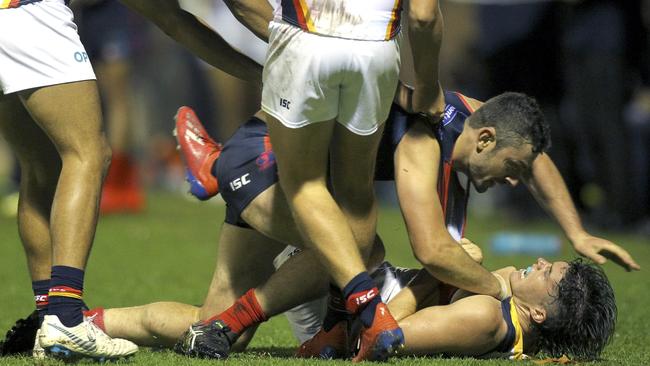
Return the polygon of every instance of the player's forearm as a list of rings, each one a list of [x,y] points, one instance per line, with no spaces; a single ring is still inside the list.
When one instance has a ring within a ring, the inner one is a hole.
[[[175,28],[179,30],[172,33],[166,33],[175,40],[183,45],[191,52],[213,66],[237,78],[261,85],[262,73],[262,66],[252,59],[236,50],[229,44],[217,33],[193,15],[183,10],[177,17],[183,28]]]
[[[483,267],[477,263],[456,243],[452,239],[448,242],[439,242],[434,245],[430,245],[431,248],[426,255],[419,255],[418,259],[423,266],[432,276],[440,281],[476,294],[482,294],[491,296],[498,298],[502,298],[502,287],[499,281],[488,271]]]
[[[412,0],[409,7],[408,15],[408,33],[411,44],[415,75],[415,88],[419,90],[427,90],[431,93],[437,93],[439,86],[439,67],[438,63],[443,34],[443,23],[442,14],[438,5],[438,1],[424,0]]]
[[[407,317],[413,314],[418,310],[428,306],[438,305],[439,301],[439,286],[440,282],[431,276],[426,270],[422,269],[418,273],[388,304],[389,309],[394,318],[398,321]]]
[[[547,154],[541,154],[534,161],[532,167],[532,173],[529,178],[524,180],[529,190],[538,202],[559,224],[569,239],[574,240],[585,233],[581,221],[566,185],[563,179],[555,165]]]
[[[126,5],[154,23],[170,37],[185,47],[191,52],[213,66],[235,77],[261,85],[262,66],[247,56],[243,55],[226,42],[221,36],[195,16],[179,7],[177,2],[154,2],[146,0],[121,0]]]
[[[268,25],[273,18],[273,9],[267,0],[224,0],[226,4],[237,19],[258,37],[268,43],[269,35]]]

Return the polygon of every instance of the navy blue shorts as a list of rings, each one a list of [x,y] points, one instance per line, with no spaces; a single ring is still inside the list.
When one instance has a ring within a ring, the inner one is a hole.
[[[254,198],[278,181],[276,161],[271,146],[266,123],[255,117],[251,117],[245,124],[241,126],[231,138],[226,142],[216,165],[216,177],[219,183],[219,190],[226,204],[226,215],[225,222],[242,227],[249,227],[241,217],[241,213]]]

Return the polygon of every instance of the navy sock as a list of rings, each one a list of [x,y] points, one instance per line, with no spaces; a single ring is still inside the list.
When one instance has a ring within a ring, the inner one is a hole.
[[[84,271],[76,268],[64,266],[53,266],[52,271],[49,293],[48,315],[56,315],[64,326],[71,327],[80,324],[83,320],[82,308],[84,304],[82,299],[83,287]]]
[[[48,296],[50,285],[50,279],[45,279],[47,280],[32,281],[32,287],[37,311],[39,320],[39,328],[42,323],[45,315],[46,315],[48,308]]]
[[[374,318],[376,307],[381,301],[381,298],[378,290],[372,279],[367,272],[361,272],[350,281],[343,289],[343,294],[346,299],[346,308],[353,314],[358,314],[360,319],[366,328],[369,328],[372,324]]]
[[[329,295],[327,311],[325,317],[323,321],[323,329],[328,332],[337,324],[342,321],[347,319],[348,314],[345,305],[345,301],[342,293],[340,289],[334,285],[330,283],[330,291]]]

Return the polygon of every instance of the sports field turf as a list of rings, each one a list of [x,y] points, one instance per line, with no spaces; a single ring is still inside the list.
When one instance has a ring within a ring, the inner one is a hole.
[[[92,306],[116,307],[136,305],[161,300],[170,300],[197,304],[202,301],[212,275],[218,231],[223,218],[223,207],[215,204],[194,202],[174,194],[152,194],[146,212],[141,215],[110,216],[101,218],[85,284],[85,301]],[[599,364],[606,365],[650,365],[650,275],[650,238],[607,234],[608,238],[626,247],[643,267],[641,272],[627,273],[613,263],[604,266],[616,292],[619,312],[617,330],[612,343],[607,347]],[[3,289],[0,299],[0,338],[16,319],[31,313],[33,306],[31,290],[24,258],[13,219],[0,218],[0,278]],[[228,365],[342,364],[342,361],[306,361],[289,358],[297,344],[284,317],[277,317],[260,328],[247,353],[234,355],[227,361]],[[483,246],[486,266],[491,269],[512,264],[523,268],[536,258],[523,256],[498,257],[489,252],[487,242],[493,233],[500,230],[558,231],[550,222],[525,224],[497,218],[470,218],[466,236]],[[401,266],[417,266],[412,256],[399,212],[391,207],[381,210],[379,230],[387,247],[387,257],[393,264]],[[140,365],[206,365],[220,362],[187,359],[168,351],[151,351],[144,349],[129,363]],[[411,365],[511,365],[513,361],[497,361],[424,358],[398,358],[390,360],[390,364]],[[33,361],[28,358],[0,358],[0,365],[33,365]],[[573,258],[573,251],[565,244],[561,258]],[[58,364],[52,360],[44,364]]]

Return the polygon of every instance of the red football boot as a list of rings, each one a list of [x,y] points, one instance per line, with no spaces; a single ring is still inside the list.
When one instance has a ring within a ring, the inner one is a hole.
[[[313,337],[302,344],[296,352],[295,356],[301,358],[316,358],[329,359],[342,358],[347,356],[348,350],[347,351],[348,338],[347,321],[342,321],[338,323],[328,332],[321,328],[321,330]]]
[[[352,361],[359,362],[367,360],[372,361],[384,361],[392,355],[397,353],[398,349],[404,346],[404,336],[402,331],[384,303],[379,303],[376,308],[374,318],[370,328],[361,327],[359,351]]]
[[[190,193],[201,200],[206,200],[218,194],[219,188],[217,180],[212,174],[212,168],[221,153],[222,145],[211,139],[195,113],[190,107],[183,106],[179,108],[175,117],[175,127],[174,132],[184,161],[186,165],[186,177],[191,186]]]

